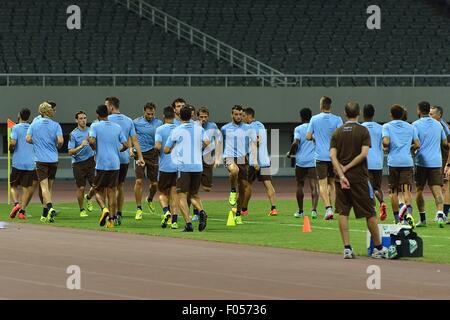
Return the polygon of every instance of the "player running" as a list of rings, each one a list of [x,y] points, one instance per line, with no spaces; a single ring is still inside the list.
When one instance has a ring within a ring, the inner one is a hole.
[[[137,137],[145,164],[144,166],[135,166],[135,173],[136,179],[134,189],[134,191],[137,209],[135,218],[138,220],[142,219],[142,193],[143,181],[145,177],[145,168],[147,171],[147,176],[150,181],[149,189],[149,193],[146,198],[146,202],[149,209],[150,213],[155,214],[155,207],[153,203],[153,198],[157,191],[158,171],[158,157],[159,153],[155,146],[155,133],[157,128],[163,124],[161,120],[155,118],[156,107],[154,103],[146,103],[143,110],[144,112],[143,116],[137,118],[133,121],[137,136]]]
[[[271,204],[271,208],[268,214],[270,216],[275,216],[279,214],[276,208],[276,193],[272,181],[270,167],[271,163],[267,145],[267,132],[265,126],[260,121],[256,121],[255,116],[255,111],[251,108],[245,108],[243,115],[243,121],[249,125],[256,134],[257,142],[258,157],[257,158],[259,170],[256,170],[254,166],[249,166],[248,180],[249,182],[249,195],[244,206],[246,209],[251,196],[253,182],[257,179],[262,182],[266,190],[267,195]],[[243,210],[241,214],[245,216],[248,212]]]
[[[160,193],[159,198],[161,207],[163,211],[163,218],[161,222],[161,227],[165,229],[171,220],[170,225],[172,229],[178,229],[177,219],[178,217],[177,213],[178,209],[178,200],[176,187],[177,175],[177,165],[172,160],[170,154],[164,154],[164,147],[171,133],[177,127],[173,123],[175,116],[174,109],[171,106],[164,108],[164,124],[156,129],[155,138],[155,149],[160,151],[159,166],[158,189]]]
[[[445,223],[443,209],[443,202],[442,187],[443,183],[442,172],[442,161],[441,146],[448,147],[447,137],[441,124],[437,121],[429,116],[430,110],[430,103],[423,101],[417,105],[417,112],[420,119],[411,124],[416,128],[421,147],[417,150],[415,159],[416,169],[415,175],[416,189],[416,201],[419,211],[420,217],[420,221],[416,226],[421,227],[426,225],[425,201],[423,194],[424,187],[427,183],[433,195],[435,201],[437,213],[436,214],[436,220],[439,227],[443,228]],[[450,159],[445,159],[446,163]]]
[[[108,108],[105,104],[97,107],[96,113],[99,121],[91,125],[89,133],[89,142],[92,149],[96,151],[96,175],[94,181],[94,187],[90,193],[90,197],[94,192],[102,212],[100,217],[99,224],[108,228],[112,228],[118,222],[114,221],[120,218],[114,215],[117,210],[117,190],[120,168],[120,152],[126,151],[128,147],[128,142],[124,135],[120,126],[113,122],[108,120]],[[106,205],[106,196],[109,202]]]
[[[34,157],[36,164],[36,170],[39,183],[42,190],[43,202],[43,212],[40,221],[53,223],[56,212],[52,203],[52,191],[54,182],[56,175],[58,163],[58,149],[62,147],[64,141],[61,126],[55,121],[51,119],[55,113],[54,109],[48,102],[43,102],[39,107],[39,113],[43,116],[32,123],[28,129],[26,139],[28,143],[33,144],[34,153]]]
[[[248,203],[249,195],[248,170],[249,160],[258,170],[256,146],[256,134],[249,125],[244,123],[242,119],[243,108],[236,104],[232,109],[231,113],[232,121],[221,128],[224,147],[223,155],[225,166],[229,172],[230,188],[229,204],[233,206],[237,205],[235,218],[236,224],[243,224],[241,215],[241,211],[247,212],[247,208],[243,207],[243,204]],[[237,188],[239,191],[239,198],[237,195]]]
[[[300,111],[301,125],[297,126],[294,131],[294,142],[292,143],[289,155],[295,155],[296,164],[295,171],[297,186],[296,196],[298,207],[298,211],[294,213],[294,217],[299,218],[304,216],[304,191],[303,191],[305,180],[308,178],[312,201],[311,214],[312,219],[317,219],[317,208],[319,197],[319,190],[314,157],[315,151],[315,143],[306,139],[306,134],[309,123],[312,116],[312,112],[310,108],[305,108]]]
[[[186,223],[183,232],[192,232],[193,230],[191,219],[189,213],[189,208],[187,200],[189,196],[193,205],[199,212],[199,225],[198,230],[202,231],[206,228],[207,220],[207,215],[203,208],[198,192],[201,180],[201,175],[203,170],[202,163],[202,153],[203,147],[208,145],[210,141],[203,128],[190,122],[191,116],[191,109],[186,106],[180,109],[180,116],[182,124],[173,129],[165,145],[164,150],[166,154],[172,153],[171,158],[177,165],[177,179],[176,183],[180,209]],[[171,213],[166,212],[164,219],[167,221]]]
[[[335,189],[333,168],[329,154],[329,148],[331,137],[336,128],[340,127],[343,123],[341,118],[331,113],[331,105],[332,101],[329,97],[323,96],[320,100],[320,109],[321,113],[312,117],[308,126],[306,135],[306,139],[315,141],[315,154],[316,170],[319,182],[319,187],[320,193],[326,207],[325,220],[333,219],[333,209],[332,205],[335,201],[336,194]]]
[[[128,170],[130,160],[130,156],[134,156],[133,146],[136,150],[137,156],[138,158],[136,162],[137,166],[144,166],[145,164],[137,137],[134,125],[132,119],[121,113],[119,109],[120,102],[118,98],[114,97],[109,97],[105,99],[105,104],[108,108],[109,115],[108,120],[117,124],[121,127],[123,134],[127,140],[127,145],[131,148],[120,153],[120,167],[117,190],[117,212],[114,213],[117,217],[116,221],[119,226],[121,224],[122,212],[124,201],[124,191],[123,189]],[[141,211],[136,213],[135,220],[142,220],[142,208],[140,208]]]
[[[387,206],[384,201],[384,197],[382,189],[383,165],[384,155],[382,147],[382,125],[379,124],[373,121],[375,109],[371,104],[364,105],[363,111],[364,121],[361,125],[367,128],[370,134],[371,142],[371,146],[367,157],[369,178],[376,197],[380,204],[380,220],[383,221],[387,218]]]
[[[33,146],[26,142],[26,135],[30,125],[28,122],[31,112],[28,108],[24,108],[19,112],[18,119],[18,124],[14,125],[11,130],[10,151],[14,152],[12,159],[12,167],[10,183],[11,190],[11,194],[14,205],[9,215],[11,219],[15,218],[17,214],[19,219],[27,219],[26,209],[31,199],[38,184],[34,154]],[[20,201],[19,198],[18,186],[22,186],[22,195]]]
[[[442,160],[442,173],[444,177],[443,186],[442,190],[444,197],[444,204],[443,209],[446,221],[448,219],[448,215],[450,208],[450,181],[447,177],[447,174],[450,170],[450,161],[448,161],[449,156],[450,134],[450,129],[448,125],[443,118],[443,108],[440,106],[432,106],[430,109],[430,116],[439,122],[444,130],[446,135],[448,144],[446,146],[442,146],[441,150]],[[447,221],[447,224],[450,224],[450,221]]]
[[[70,134],[68,145],[68,152],[72,159],[72,163],[73,173],[77,187],[77,199],[80,210],[80,217],[89,217],[84,207],[84,201],[86,201],[86,208],[90,213],[93,209],[93,205],[90,199],[87,199],[85,192],[86,181],[92,188],[95,176],[95,164],[94,153],[88,142],[89,128],[87,125],[87,114],[83,111],[78,111],[75,115],[77,126]]]
[[[405,121],[401,120],[405,111],[402,106],[396,104],[391,107],[390,113],[393,120],[383,125],[382,131],[383,143],[383,149],[388,151],[389,184],[392,207],[395,219],[400,222],[405,221],[412,227],[415,226],[412,214],[411,197],[412,199],[411,191],[413,176],[414,164],[411,152],[411,144],[414,151],[417,150],[420,146],[417,130],[411,125]],[[398,194],[403,193],[405,204],[399,213],[399,207]]]

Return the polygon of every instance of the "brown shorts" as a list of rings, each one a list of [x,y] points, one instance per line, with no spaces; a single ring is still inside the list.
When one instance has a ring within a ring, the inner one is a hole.
[[[151,182],[155,182],[158,181],[158,173],[159,167],[158,163],[159,155],[159,151],[155,149],[152,149],[148,151],[143,153],[143,158],[145,162],[145,166],[143,167],[136,165],[135,168],[135,175],[136,179],[144,179],[145,177],[145,168],[147,172],[147,177]]]
[[[268,168],[261,168],[257,172],[253,166],[249,166],[248,173],[248,181],[250,182],[254,182],[257,178],[259,182],[260,181],[271,181],[272,179],[271,175],[269,174],[262,174],[265,173],[270,173],[270,167]],[[269,172],[261,172],[261,170],[267,171],[266,170]]]
[[[342,189],[340,183],[336,181],[336,202],[335,204],[337,213],[345,216],[349,216],[351,208],[353,208],[355,215],[357,219],[362,218],[368,218],[376,216],[375,209],[375,205],[373,193],[373,189],[368,181],[365,183],[354,183],[350,182],[350,189]]]
[[[73,164],[73,173],[75,180],[76,184],[78,188],[83,187],[86,185],[86,181],[92,186],[94,181],[95,175],[95,162],[94,157],[92,157],[88,159],[83,161],[77,162]]]
[[[13,187],[21,186],[27,188],[33,185],[33,181],[38,181],[37,177],[36,170],[23,170],[17,169],[13,167],[10,176],[10,186]]]
[[[57,170],[58,162],[52,163],[36,162],[36,170],[39,183],[40,182],[46,179],[53,180],[55,179]]]
[[[317,178],[320,180],[327,178],[334,178],[335,176],[332,163],[331,161],[322,161],[316,160],[316,168]]]
[[[125,179],[126,179],[129,166],[129,164],[120,164],[120,166],[118,178],[118,183],[124,183]]]
[[[248,162],[246,158],[244,157],[237,158],[229,157],[230,158],[225,158],[225,166],[228,170],[230,165],[235,164],[236,164],[239,170],[238,179],[239,180],[244,180],[248,181]]]
[[[295,174],[297,182],[297,183],[304,182],[306,178],[317,180],[317,176],[316,169],[315,167],[302,167],[296,166],[295,169]]]
[[[382,177],[383,171],[381,170],[369,170],[369,179],[373,189],[378,191],[381,190],[382,181]]]
[[[177,184],[177,172],[161,172],[160,170],[159,174],[158,185],[158,190],[161,192],[168,193],[171,187],[175,187]]]
[[[94,188],[98,191],[99,191],[105,188],[114,188],[118,186],[119,172],[119,170],[96,170],[96,175],[94,181]]]
[[[201,178],[201,185],[208,188],[212,188],[213,170],[213,166],[203,163],[203,170]]]
[[[400,191],[399,188],[403,185],[412,185],[413,181],[413,167],[389,167],[389,172],[388,181],[390,190],[394,193]]]
[[[415,182],[417,187],[423,187],[428,183],[429,186],[436,186],[434,185],[442,186],[443,184],[442,168],[429,168],[417,166],[416,168],[415,177]]]
[[[202,172],[178,172],[176,184],[177,189],[177,193],[184,193],[197,194],[199,190],[201,182],[201,178]]]

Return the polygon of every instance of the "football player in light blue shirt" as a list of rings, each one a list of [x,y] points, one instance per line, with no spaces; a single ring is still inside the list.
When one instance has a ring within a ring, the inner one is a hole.
[[[396,104],[391,107],[390,113],[393,120],[384,124],[382,130],[383,148],[388,151],[389,184],[391,201],[395,219],[401,222],[404,220],[413,227],[415,226],[414,220],[412,216],[411,196],[411,187],[413,176],[414,163],[411,154],[411,144],[414,150],[418,149],[420,145],[416,129],[411,125],[405,121],[401,120],[404,115],[404,108]],[[398,194],[403,194],[405,205],[399,213],[399,207]]]
[[[173,123],[177,126],[179,126],[182,122],[180,118],[180,109],[186,105],[186,101],[182,98],[177,98],[172,102],[172,106],[174,110],[175,114],[175,117]]]
[[[161,207],[163,211],[164,217],[161,222],[161,226],[166,229],[170,216],[171,218],[171,223],[170,225],[171,229],[178,229],[177,218],[178,220],[178,200],[176,188],[177,170],[177,166],[172,160],[171,154],[164,154],[164,147],[173,130],[177,127],[173,122],[175,115],[173,108],[170,106],[163,109],[164,118],[164,124],[156,129],[155,138],[155,149],[160,152],[159,165],[158,188],[160,194],[159,198]]]
[[[382,185],[383,167],[384,153],[382,147],[382,125],[381,125],[373,121],[375,113],[375,108],[370,103],[364,106],[363,112],[364,122],[361,124],[368,129],[371,140],[371,147],[368,154],[367,161],[368,162],[369,178],[374,191],[374,193],[380,204],[380,220],[383,221],[387,218],[387,207],[384,201],[384,197],[381,186]]]
[[[426,183],[428,183],[434,197],[437,211],[436,216],[436,220],[440,228],[444,226],[443,200],[442,189],[443,182],[442,175],[442,160],[441,147],[448,146],[447,137],[441,124],[437,121],[429,116],[430,110],[430,103],[423,101],[417,105],[417,112],[420,118],[412,124],[417,130],[420,146],[416,153],[415,161],[416,167],[415,177],[416,183],[416,200],[420,216],[420,221],[416,226],[426,226],[425,199],[424,201],[423,191]]]
[[[127,174],[129,165],[130,157],[134,157],[133,146],[136,151],[138,158],[135,165],[144,166],[145,164],[132,119],[119,112],[120,100],[116,97],[107,97],[105,100],[105,104],[108,108],[109,115],[108,120],[117,124],[122,128],[122,132],[128,142],[129,150],[126,150],[120,153],[120,162],[119,183],[117,188],[118,192],[117,201],[117,218],[115,222],[120,225],[121,223],[122,212],[124,201],[124,194],[123,187]],[[142,216],[136,215],[137,220],[142,219]]]
[[[446,220],[448,220],[448,214],[450,210],[450,182],[448,178],[448,174],[450,174],[450,155],[449,151],[450,147],[450,129],[447,122],[443,118],[443,108],[440,106],[431,106],[429,115],[440,123],[443,128],[447,138],[448,145],[443,147],[441,151],[442,157],[442,165],[444,176],[444,183],[443,187],[444,199],[444,213]],[[450,224],[450,221],[447,221],[447,225]]]
[[[343,124],[342,118],[331,113],[331,105],[332,101],[329,97],[323,96],[320,100],[320,109],[321,113],[314,116],[311,119],[307,129],[306,139],[315,141],[315,153],[316,169],[319,182],[319,189],[326,208],[325,220],[333,219],[333,208],[332,206],[335,202],[335,177],[330,157],[330,143],[333,132]]]
[[[210,141],[203,128],[190,122],[191,116],[191,108],[184,106],[180,111],[181,125],[173,129],[165,145],[164,152],[172,155],[171,159],[177,164],[178,175],[177,184],[177,190],[180,208],[186,223],[184,231],[189,232],[193,231],[187,200],[189,194],[192,204],[199,212],[199,231],[203,231],[206,227],[207,220],[207,216],[203,208],[198,192],[201,181],[201,175],[203,170],[202,159],[202,155],[203,147],[208,145]],[[169,218],[171,214],[167,213],[165,219]]]
[[[34,193],[35,188],[38,184],[37,180],[36,169],[33,153],[34,153],[32,145],[26,142],[26,135],[30,125],[28,122],[31,113],[28,108],[24,108],[19,112],[18,119],[19,123],[14,125],[11,130],[11,136],[9,149],[14,153],[12,159],[12,168],[10,185],[11,195],[14,205],[9,216],[12,220],[19,212],[19,219],[26,219],[26,209]],[[20,201],[19,199],[18,186],[22,186],[22,193]]]
[[[72,159],[72,164],[74,176],[77,187],[77,198],[80,210],[80,218],[89,217],[84,207],[84,202],[86,199],[86,208],[90,213],[93,209],[93,205],[90,199],[87,199],[85,195],[85,190],[86,182],[88,182],[92,188],[95,175],[95,167],[94,152],[90,146],[88,141],[89,129],[90,129],[87,125],[87,114],[83,111],[78,111],[75,115],[77,126],[70,134],[68,145],[68,152]]]
[[[89,198],[95,194],[98,203],[101,208],[102,212],[99,223],[102,227],[107,223],[106,227],[111,228],[116,224],[119,218],[114,214],[117,212],[117,193],[118,179],[120,168],[120,152],[128,149],[128,141],[119,125],[113,122],[108,120],[108,107],[105,105],[99,105],[96,111],[99,122],[93,123],[90,128],[89,135],[89,141],[90,145],[96,152],[96,168],[95,187],[89,194]],[[105,192],[105,188],[108,201],[108,205],[106,205]]]
[[[269,212],[269,216],[276,216],[278,213],[276,207],[276,193],[272,181],[270,169],[271,163],[267,145],[267,132],[265,126],[259,121],[255,121],[255,111],[251,108],[246,108],[243,114],[244,122],[250,125],[251,129],[256,133],[257,139],[258,156],[257,158],[259,170],[257,170],[252,166],[249,167],[249,195],[246,200],[242,207],[247,208],[252,192],[252,183],[257,179],[263,182],[268,197],[271,204],[271,208]],[[243,209],[242,214],[245,215]]]
[[[149,188],[149,193],[146,198],[146,202],[150,212],[155,214],[155,208],[153,202],[153,198],[157,191],[158,171],[158,152],[155,148],[155,133],[157,128],[163,124],[160,119],[155,118],[156,107],[154,103],[150,102],[145,104],[143,110],[143,116],[137,118],[133,121],[145,164],[144,166],[135,166],[135,177],[136,177],[134,190],[137,209],[135,218],[138,220],[142,219],[142,195],[143,181],[145,177],[145,169],[147,169],[147,176],[150,181]]]
[[[49,102],[43,102],[39,107],[39,112],[42,117],[30,125],[27,132],[26,141],[33,145],[34,155],[39,183],[42,192],[43,200],[43,213],[41,217],[41,222],[54,222],[54,217],[57,211],[53,208],[52,201],[52,190],[57,170],[58,158],[58,149],[62,147],[64,141],[61,126],[55,121],[50,118],[54,118],[55,110]]]
[[[232,121],[221,128],[223,143],[223,156],[226,167],[230,175],[230,185],[231,189],[229,198],[229,202],[231,206],[237,205],[235,219],[237,224],[243,224],[241,214],[241,210],[247,213],[247,208],[243,207],[249,194],[248,169],[248,161],[259,171],[257,159],[257,139],[256,132],[247,124],[243,122],[243,108],[239,105],[235,105],[232,109],[231,115]],[[237,196],[237,187],[239,190],[239,199]]]
[[[305,180],[308,177],[312,201],[311,214],[311,218],[316,219],[317,217],[317,208],[319,197],[319,190],[315,165],[315,143],[306,139],[307,130],[312,114],[311,108],[303,108],[300,112],[301,124],[294,129],[294,139],[289,154],[290,156],[295,155],[296,164],[295,173],[297,185],[296,197],[298,206],[298,211],[293,214],[297,218],[304,217],[304,204],[303,206],[304,198],[304,191],[303,191]]]

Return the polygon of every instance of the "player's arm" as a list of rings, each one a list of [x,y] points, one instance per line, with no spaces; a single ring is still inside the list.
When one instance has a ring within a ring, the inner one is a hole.
[[[384,136],[386,137],[383,137],[382,144],[383,150],[385,151],[389,149],[390,142],[390,138],[388,136]]]
[[[91,136],[88,139],[89,144],[92,149],[95,150],[96,148],[96,138]]]
[[[31,134],[27,134],[26,137],[26,142],[30,144],[33,144],[32,135]]]
[[[89,144],[90,143],[86,140],[83,140],[79,146],[78,147],[74,147],[75,143],[75,141],[72,135],[71,134],[70,139],[68,145],[68,154],[71,156],[75,155],[80,152],[83,148]]]
[[[314,139],[313,133],[314,131],[313,127],[314,125],[314,121],[315,120],[311,119],[309,124],[308,124],[306,136],[305,135],[306,140],[311,141],[315,140]]]
[[[350,188],[350,184],[343,171],[343,168],[337,158],[337,150],[335,147],[331,147],[330,150],[330,156],[334,169],[339,177],[342,189],[348,189]]]
[[[298,139],[294,139],[293,143],[291,145],[290,149],[288,153],[288,157],[296,154],[297,152],[298,147],[300,143],[300,140]]]
[[[420,148],[420,143],[419,139],[414,139],[412,145],[412,150],[414,151]]]
[[[9,150],[9,151],[13,152],[15,149],[17,142],[15,139],[10,139]]]
[[[160,141],[155,141],[155,145],[154,148],[159,151],[161,150],[162,145]]]
[[[130,152],[133,153],[133,148],[130,146],[133,146],[136,150],[138,157],[138,159],[136,163],[139,165],[144,166],[145,164],[139,143],[136,135],[132,136],[130,136],[130,138],[128,141],[130,148]]]

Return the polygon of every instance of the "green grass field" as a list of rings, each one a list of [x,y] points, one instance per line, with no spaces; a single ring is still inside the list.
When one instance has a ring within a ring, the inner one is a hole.
[[[184,222],[180,215],[178,230],[164,229],[160,228],[160,215],[163,211],[157,206],[157,214],[145,214],[143,220],[139,221],[134,220],[135,203],[126,203],[124,211],[123,225],[110,229],[98,227],[99,208],[95,208],[88,218],[80,218],[78,206],[74,203],[56,204],[55,208],[61,211],[52,227],[67,227],[112,232],[120,232],[193,239],[274,247],[297,249],[342,254],[342,244],[338,228],[338,220],[328,221],[323,221],[323,210],[319,214],[319,219],[311,220],[312,228],[312,233],[302,233],[303,218],[293,218],[297,203],[293,200],[280,200],[277,207],[280,214],[275,217],[267,217],[268,202],[264,200],[252,200],[249,209],[250,214],[244,218],[245,224],[227,228],[226,223],[229,206],[227,201],[204,201],[205,210],[208,214],[208,222],[207,229],[203,232],[198,232],[197,223],[194,222],[195,233],[185,233],[181,232]],[[418,234],[424,239],[424,257],[415,259],[419,261],[434,262],[450,264],[450,226],[440,229],[432,221],[434,217],[434,204],[430,199],[427,203],[428,221],[428,227],[417,229]],[[357,220],[352,218],[350,222],[350,230],[351,242],[358,256],[366,256],[366,233],[365,220]],[[38,205],[33,204],[27,209],[33,216],[25,221],[15,218],[15,222],[41,224],[39,220],[41,210]],[[0,221],[8,221],[9,206],[1,204]],[[311,204],[307,201],[305,209],[308,213]],[[393,219],[391,214],[385,222],[392,223]],[[415,208],[415,218],[418,219],[417,208]],[[319,204],[319,209],[324,207]]]

